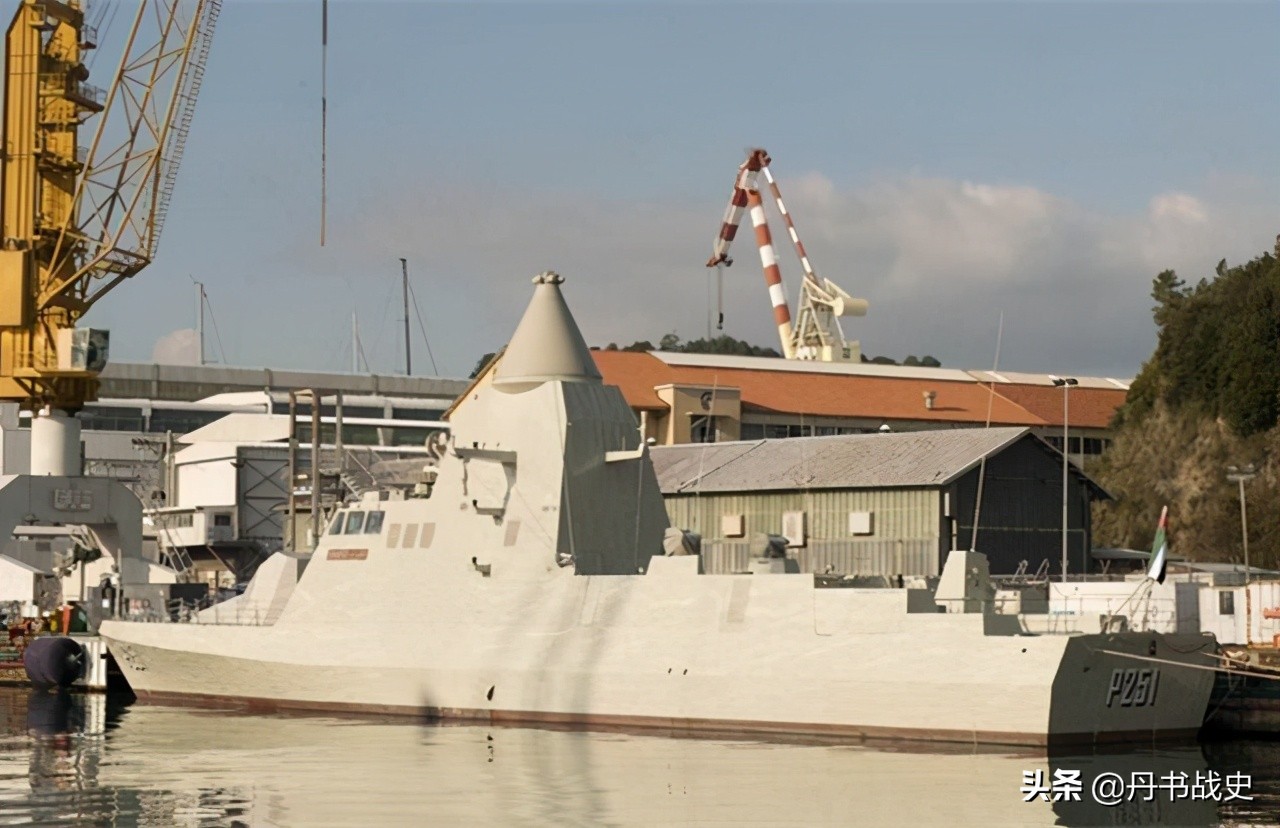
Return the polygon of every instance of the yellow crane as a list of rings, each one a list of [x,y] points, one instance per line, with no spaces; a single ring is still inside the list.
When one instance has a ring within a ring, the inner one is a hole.
[[[98,45],[81,0],[21,0],[6,36],[2,171],[0,182],[0,401],[15,401],[41,415],[69,421],[57,429],[78,446],[78,426],[66,414],[97,398],[97,376],[107,359],[108,332],[77,327],[77,323],[99,298],[152,262],[173,190],[221,0],[140,0],[124,38],[121,60],[106,90],[89,85],[85,57]],[[98,115],[89,146],[78,143],[83,127]],[[67,475],[77,472],[57,468],[43,472]],[[37,438],[33,427],[33,474]]]

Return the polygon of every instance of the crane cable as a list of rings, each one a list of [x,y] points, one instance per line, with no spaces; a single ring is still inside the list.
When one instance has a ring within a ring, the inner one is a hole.
[[[716,268],[717,292],[717,318],[716,331],[724,331],[723,273],[723,263],[717,263]]]

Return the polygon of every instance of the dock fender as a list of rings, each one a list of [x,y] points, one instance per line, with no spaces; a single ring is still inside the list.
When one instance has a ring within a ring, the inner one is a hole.
[[[64,636],[44,636],[33,639],[24,650],[23,664],[28,677],[37,687],[66,687],[83,676],[86,664],[86,654],[84,648],[72,638]]]

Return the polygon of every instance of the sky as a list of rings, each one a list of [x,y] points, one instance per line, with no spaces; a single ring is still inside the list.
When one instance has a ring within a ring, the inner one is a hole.
[[[321,4],[226,0],[164,232],[154,264],[95,305],[84,324],[111,329],[114,361],[191,361],[198,279],[210,297],[207,356],[233,365],[351,370],[353,312],[371,371],[404,372],[399,258],[406,258],[418,308],[413,320],[413,372],[464,376],[514,330],[538,271],[555,269],[589,345],[706,336],[713,305],[706,262],[736,171],[748,147],[763,146],[816,271],[871,304],[867,317],[845,320],[845,333],[872,356],[932,355],[948,367],[1131,378],[1154,349],[1151,279],[1171,267],[1190,283],[1273,249],[1280,226],[1280,107],[1276,107],[1280,3],[981,3],[731,2],[453,3],[332,0],[329,13],[326,244],[320,247]],[[742,232],[724,276],[725,334],[777,348],[765,286],[750,232]],[[789,248],[779,245],[783,275],[794,303],[801,270]],[[114,23],[89,82],[106,86]],[[785,244],[785,228],[773,213],[774,238]]]

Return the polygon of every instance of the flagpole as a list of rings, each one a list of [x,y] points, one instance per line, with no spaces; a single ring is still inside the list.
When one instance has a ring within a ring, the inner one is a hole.
[[[1167,566],[1167,517],[1168,509],[1167,505],[1163,507],[1156,534],[1152,544],[1151,560],[1146,576],[1139,586],[1120,606],[1111,616],[1120,616],[1125,608],[1141,593],[1145,591],[1148,595],[1153,588],[1153,584],[1163,584]]]

